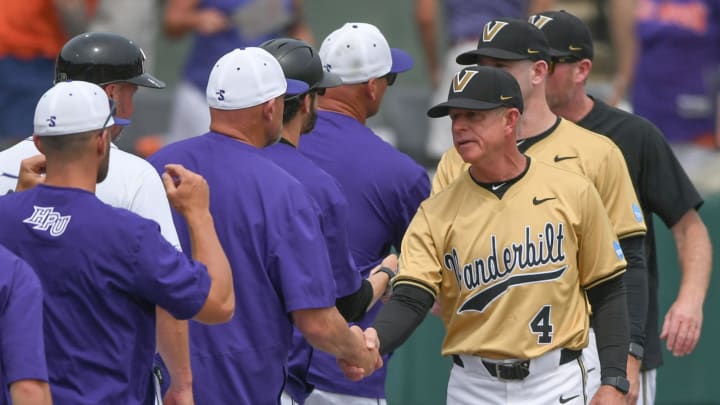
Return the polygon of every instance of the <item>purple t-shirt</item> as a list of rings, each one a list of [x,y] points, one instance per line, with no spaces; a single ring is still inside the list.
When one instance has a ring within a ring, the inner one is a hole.
[[[526,17],[528,2],[527,0],[476,0],[472,1],[462,0],[444,0],[446,25],[451,43],[456,43],[463,40],[474,39],[479,38],[483,28],[486,23],[494,18],[505,17],[523,18]]]
[[[282,140],[277,144],[261,149],[261,153],[293,176],[305,187],[317,206],[318,215],[327,246],[336,288],[336,297],[342,297],[355,293],[360,287],[362,280],[359,272],[350,253],[347,228],[348,216],[348,204],[343,192],[335,179],[302,154],[291,144]],[[294,330],[293,345],[288,361],[288,382],[285,390],[297,401],[303,401],[307,394],[306,390],[307,372],[313,350],[299,331]]]
[[[187,319],[197,314],[206,301],[210,286],[210,279],[204,265],[189,260],[162,237],[157,224],[128,211],[104,204],[93,194],[84,190],[41,185],[27,191],[10,194],[0,199],[0,243],[25,260],[35,271],[43,287],[44,297],[44,330],[46,354],[53,400],[60,404],[98,404],[103,403],[146,404],[154,398],[151,377],[155,338],[155,306],[161,306],[178,319]]]
[[[200,404],[276,404],[282,392],[287,372],[287,357],[291,346],[292,332],[291,312],[303,309],[333,307],[335,300],[335,290],[325,243],[313,204],[302,185],[285,171],[263,156],[252,146],[221,134],[210,133],[168,145],[148,159],[160,172],[166,163],[179,163],[207,179],[210,190],[210,208],[218,235],[233,269],[236,305],[234,318],[227,324],[211,326],[190,322],[191,356],[195,401]],[[181,244],[185,252],[192,251],[185,221],[173,213]]]
[[[223,55],[236,48],[256,46],[270,39],[282,36],[282,31],[266,33],[257,37],[249,37],[243,34],[241,30],[233,21],[235,13],[247,7],[259,9],[260,17],[265,13],[254,3],[267,2],[267,0],[199,0],[198,9],[214,8],[220,10],[230,21],[230,27],[226,30],[208,35],[204,35],[196,32],[193,36],[193,43],[186,59],[183,75],[184,79],[191,83],[204,94],[207,84],[212,65]],[[273,0],[279,3],[279,7],[283,8],[285,13],[291,13],[292,0]],[[269,10],[275,14],[279,11]]]
[[[712,71],[716,72],[713,80],[720,80],[720,0],[640,0],[638,6],[636,29],[640,47],[639,56],[631,92],[634,112],[646,118],[656,125],[671,143],[691,141],[698,136],[711,133],[715,127],[715,116],[711,112],[696,108],[698,97],[709,97],[711,103],[715,96],[710,92],[720,90],[720,83],[712,84]]]
[[[429,195],[430,185],[426,171],[409,157],[382,140],[369,129],[353,118],[339,113],[319,111],[316,126],[311,133],[303,136],[299,150],[340,183],[348,202],[350,215],[348,222],[350,249],[363,278],[367,278],[371,269],[376,265],[394,248],[399,249],[406,229],[421,202]],[[321,390],[357,396],[384,398],[385,367],[360,382],[352,382],[344,378],[332,357],[317,351],[313,357],[308,381]],[[363,329],[371,324],[382,305],[378,303],[359,324]]]
[[[43,339],[42,308],[43,301],[41,285],[33,270],[29,265],[0,245],[0,405],[10,404],[8,385],[16,381],[28,379],[47,381],[48,377]]]

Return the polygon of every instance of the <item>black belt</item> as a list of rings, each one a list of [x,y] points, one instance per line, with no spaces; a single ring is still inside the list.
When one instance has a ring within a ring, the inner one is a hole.
[[[529,375],[529,370],[530,360],[525,360],[508,363],[496,363],[483,360],[482,362],[489,373],[494,377],[509,380],[521,380],[525,378]],[[560,359],[559,365],[563,365],[578,358],[581,354],[583,350],[578,350],[562,349]],[[462,360],[458,355],[452,355],[454,364],[464,368]]]

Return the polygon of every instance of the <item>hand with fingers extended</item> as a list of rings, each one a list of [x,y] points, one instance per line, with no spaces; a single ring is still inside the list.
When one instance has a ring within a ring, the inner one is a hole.
[[[663,326],[660,338],[666,340],[667,349],[676,357],[684,356],[690,354],[695,348],[700,337],[703,318],[703,313],[702,302],[692,302],[688,300],[677,299],[672,305],[664,318]]]
[[[184,216],[187,217],[200,213],[209,213],[209,188],[207,182],[202,176],[191,171],[178,164],[169,164],[165,166],[166,171],[162,174],[162,178],[169,201],[173,207]]]
[[[17,192],[27,190],[45,182],[46,164],[46,160],[45,155],[40,154],[27,158],[21,161],[16,189]]]

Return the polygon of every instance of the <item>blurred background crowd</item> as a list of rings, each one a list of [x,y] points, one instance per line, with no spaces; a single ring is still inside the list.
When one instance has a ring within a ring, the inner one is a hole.
[[[54,59],[63,43],[72,36],[87,31],[114,31],[134,40],[147,54],[146,69],[169,84],[165,91],[138,90],[133,124],[125,130],[118,147],[146,156],[162,144],[206,132],[209,120],[203,92],[211,64],[231,48],[258,44],[272,37],[293,36],[318,45],[324,36],[346,21],[367,21],[379,27],[391,43],[409,51],[415,59],[415,68],[403,76],[387,96],[380,113],[369,121],[369,125],[386,140],[431,170],[450,142],[449,121],[435,120],[432,125],[424,113],[434,98],[444,98],[450,75],[456,70],[452,60],[460,51],[475,48],[481,27],[492,17],[507,16],[519,10],[565,9],[585,20],[593,30],[596,54],[589,86],[591,94],[648,118],[663,131],[694,183],[704,195],[720,191],[720,176],[713,175],[720,167],[717,149],[720,132],[717,124],[720,75],[720,0],[402,0],[395,1],[367,0],[357,2],[329,0],[132,0],[3,0],[0,6],[0,146],[7,146],[31,134],[33,107],[40,95],[52,85]]]

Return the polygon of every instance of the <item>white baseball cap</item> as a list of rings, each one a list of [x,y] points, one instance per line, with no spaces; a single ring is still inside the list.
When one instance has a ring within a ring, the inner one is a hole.
[[[261,48],[255,47],[249,47],[241,49],[235,49],[221,57],[215,64],[210,74],[206,92],[206,97],[209,107],[224,110],[234,110],[247,108],[259,105],[284,94],[293,95],[305,93],[310,89],[305,82],[285,78],[283,71],[278,61],[268,52]]]
[[[390,73],[398,73],[410,70],[413,66],[413,58],[400,48],[390,48],[388,42],[378,28],[371,24],[348,22],[338,29],[329,34],[322,43],[319,54],[324,64],[325,69],[340,76],[344,84],[353,84],[365,82],[373,78],[378,78]]]
[[[82,81],[67,81],[58,83],[43,94],[36,106],[34,117],[34,133],[39,136],[55,136],[80,133],[109,127],[117,124],[111,114],[110,102],[104,90],[96,84]]]

